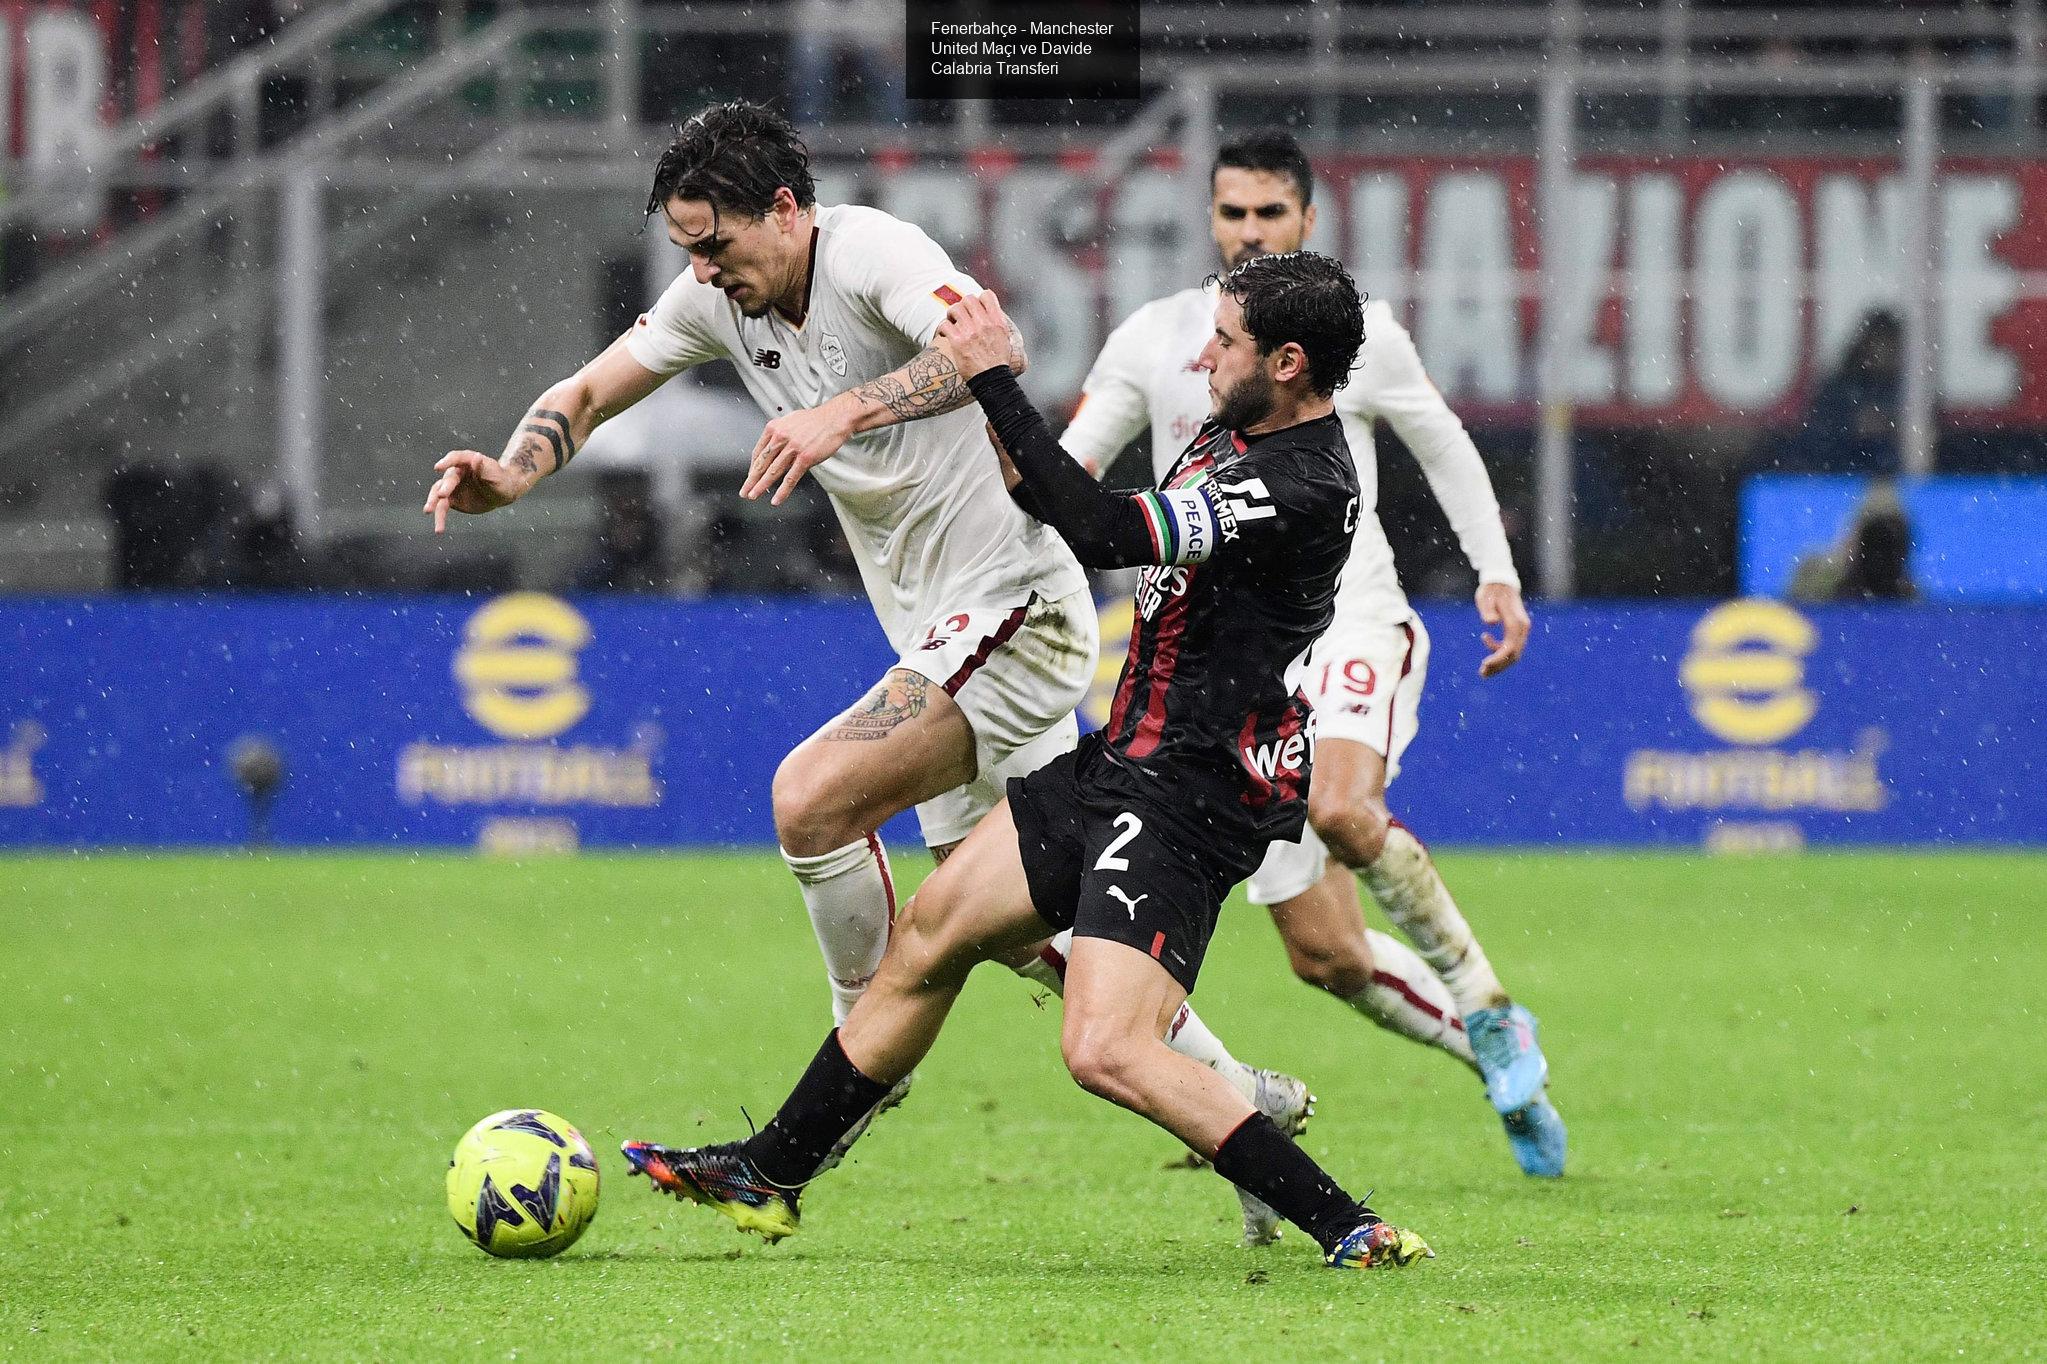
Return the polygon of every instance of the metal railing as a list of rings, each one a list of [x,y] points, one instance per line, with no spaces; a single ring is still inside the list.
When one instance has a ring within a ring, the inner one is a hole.
[[[0,201],[0,232],[37,216],[54,201],[81,188],[92,188],[117,173],[114,164],[185,137],[201,142],[215,117],[224,113],[232,117],[231,145],[238,160],[256,153],[263,85],[274,77],[324,60],[338,39],[387,15],[405,0],[337,0],[286,27],[275,41],[238,55],[147,114],[114,127],[96,142],[94,164],[56,168],[32,181],[27,192]],[[192,173],[188,164],[174,173],[181,179]],[[186,155],[180,161],[204,160]]]
[[[294,268],[304,264],[303,237],[309,231],[325,236],[321,221],[303,214],[307,178],[366,134],[387,128],[463,80],[512,62],[527,31],[526,17],[516,12],[507,14],[301,141],[237,165],[231,175],[125,239],[118,259],[47,284],[0,318],[0,346],[18,342],[115,274],[134,268],[188,242],[192,234],[255,195],[285,190],[286,214],[280,232],[280,258],[272,270],[243,280],[225,297],[194,300],[181,315],[36,401],[25,404],[8,431],[0,433],[0,460],[37,446],[55,426],[82,410],[98,395],[119,388],[248,316],[252,305],[292,281]],[[337,244],[353,252],[367,246],[381,229],[373,222],[348,229]],[[469,153],[474,158],[503,159],[513,149],[515,131]],[[287,392],[305,391],[309,383],[285,366]],[[288,430],[296,435],[303,423],[295,419]]]

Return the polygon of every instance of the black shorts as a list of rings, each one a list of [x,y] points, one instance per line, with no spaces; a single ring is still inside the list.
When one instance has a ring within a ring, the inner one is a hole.
[[[1102,754],[1099,736],[1089,735],[1074,749],[1026,777],[1010,779],[1007,791],[1033,906],[1051,927],[1126,944],[1152,956],[1191,994],[1224,900],[1259,864],[1265,851],[1264,839],[1225,836],[1199,837],[1161,803],[1164,795],[1146,789],[1151,783],[1120,768]]]

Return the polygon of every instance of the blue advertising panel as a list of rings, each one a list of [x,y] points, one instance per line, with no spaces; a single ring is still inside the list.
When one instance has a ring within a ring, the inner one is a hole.
[[[1923,600],[1954,603],[2047,602],[2047,478],[1941,476],[1891,482],[1911,528],[1910,576]],[[1767,475],[1750,479],[1743,485],[1740,566],[1741,590],[1753,595],[1781,595],[1789,590],[1800,561],[1838,549],[1872,485],[1865,477],[1817,475]]]
[[[865,605],[854,601],[679,602],[516,593],[494,598],[81,599],[0,603],[0,845],[58,847],[230,846],[247,840],[259,811],[240,784],[273,753],[282,775],[266,823],[273,842],[309,846],[652,847],[771,843],[770,779],[783,754],[868,687],[894,659]],[[1536,634],[1522,664],[1490,682],[1477,678],[1480,624],[1468,606],[1425,610],[1434,648],[1420,728],[1391,799],[1422,837],[1447,844],[2047,843],[2043,612],[2018,608],[1792,608],[1773,601],[1671,606],[1537,606]],[[1102,683],[1088,705],[1097,720],[1127,640],[1129,605],[1105,607]]]

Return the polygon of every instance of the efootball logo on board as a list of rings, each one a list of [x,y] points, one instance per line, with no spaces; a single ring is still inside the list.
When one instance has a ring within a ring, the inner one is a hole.
[[[499,597],[479,609],[468,622],[452,666],[466,710],[479,725],[502,739],[533,741],[553,738],[577,724],[590,710],[591,696],[578,677],[578,657],[593,639],[586,619],[566,601],[546,594],[523,592]]]

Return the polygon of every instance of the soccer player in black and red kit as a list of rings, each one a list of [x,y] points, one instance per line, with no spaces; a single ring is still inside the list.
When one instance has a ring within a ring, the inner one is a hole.
[[[1209,372],[1213,415],[1156,491],[1108,492],[1065,454],[1008,369],[1009,325],[992,293],[954,304],[938,334],[996,431],[1012,496],[1095,567],[1146,566],[1137,592],[1137,622],[1108,726],[1033,774],[1009,782],[1008,797],[927,880],[899,921],[877,976],[842,1027],[830,1034],[774,1120],[748,1141],[691,1150],[627,1141],[626,1158],[664,1191],[711,1206],[772,1240],[797,1230],[800,1191],[826,1164],[828,1153],[929,1050],[972,967],[1073,929],[1061,1050],[1081,1086],[1158,1123],[1315,1239],[1333,1267],[1407,1264],[1431,1253],[1421,1237],[1385,1222],[1352,1197],[1220,1075],[1166,1047],[1164,1032],[1194,984],[1223,900],[1259,863],[1269,842],[1299,835],[1313,749],[1309,711],[1287,676],[1328,624],[1359,511],[1355,467],[1331,402],[1362,342],[1362,308],[1352,279],[1334,259],[1302,252],[1250,259],[1222,278],[1214,332],[1196,364]]]

